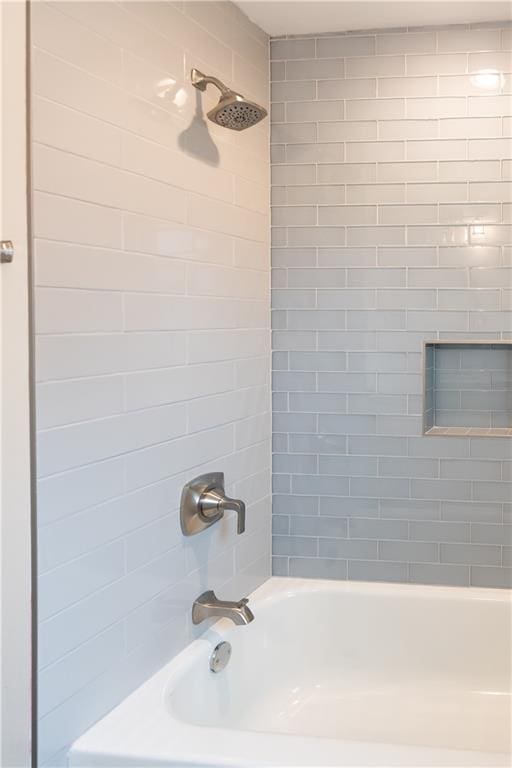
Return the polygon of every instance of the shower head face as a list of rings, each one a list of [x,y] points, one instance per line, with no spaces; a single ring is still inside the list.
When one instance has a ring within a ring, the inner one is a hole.
[[[210,120],[218,125],[232,130],[241,131],[253,126],[266,117],[267,111],[259,105],[246,99],[242,96],[230,90],[222,96],[217,106],[210,110],[207,115]]]

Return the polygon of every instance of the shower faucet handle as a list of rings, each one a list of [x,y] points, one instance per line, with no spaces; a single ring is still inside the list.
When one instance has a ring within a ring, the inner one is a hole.
[[[245,530],[246,507],[244,501],[226,496],[224,488],[224,473],[206,473],[185,484],[182,492],[180,514],[181,527],[183,534],[188,536],[193,535],[209,527],[222,518],[226,510],[232,510],[237,512],[237,533],[242,534]]]

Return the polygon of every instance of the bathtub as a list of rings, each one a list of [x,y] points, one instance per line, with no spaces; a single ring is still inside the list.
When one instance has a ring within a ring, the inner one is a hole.
[[[256,621],[247,626],[236,626],[223,618],[86,733],[74,745],[69,756],[70,766],[176,766],[193,768],[267,766],[509,766],[511,762],[511,603],[508,591],[272,578],[249,597]],[[209,656],[222,639],[232,643],[232,658],[224,670],[216,674],[209,670]]]

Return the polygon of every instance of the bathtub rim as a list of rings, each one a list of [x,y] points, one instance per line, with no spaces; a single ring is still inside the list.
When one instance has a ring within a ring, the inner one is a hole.
[[[240,762],[233,756],[250,743],[258,754],[262,742],[273,755],[284,755],[292,738],[295,746],[306,754],[310,750],[325,749],[328,739],[273,733],[250,732],[228,728],[191,724],[176,715],[168,703],[169,693],[187,672],[196,658],[210,652],[214,645],[236,631],[243,631],[243,627],[234,627],[231,621],[223,618],[215,622],[109,713],[75,741],[69,753],[69,766],[120,766],[181,766],[189,768],[272,765],[262,760]],[[494,588],[458,587],[377,582],[362,582],[280,577],[272,576],[249,595],[256,617],[259,608],[299,594],[333,593],[411,596],[421,599],[462,600],[466,602],[490,602],[512,606],[512,591]],[[473,751],[413,746],[382,742],[342,741],[347,751],[347,763],[325,763],[331,765],[392,765],[401,766],[419,765],[509,766],[510,753],[485,753]],[[124,715],[140,716],[142,707],[143,716],[138,725],[145,724],[148,731],[145,749],[141,753],[139,744],[123,750],[119,738],[125,734]],[[216,755],[205,762],[204,753],[192,748],[199,733]],[[164,749],[153,740],[152,734],[173,730],[173,739]],[[371,761],[371,754],[379,754],[385,758],[382,763]],[[361,753],[368,754],[368,762],[358,762]],[[226,753],[226,733],[232,748]],[[155,715],[148,715],[147,706],[156,710]],[[282,766],[294,764],[283,762]]]

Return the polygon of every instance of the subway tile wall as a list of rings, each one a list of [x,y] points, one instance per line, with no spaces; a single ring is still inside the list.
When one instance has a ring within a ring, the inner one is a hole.
[[[432,353],[433,361],[434,414],[433,421],[437,427],[471,427],[480,429],[497,430],[496,434],[503,430],[512,428],[512,346],[487,344],[479,345],[456,345],[444,344],[426,348]]]
[[[191,87],[188,74],[192,65],[217,76],[264,105],[268,97],[268,37],[229,3],[106,2],[36,2],[31,5],[33,203],[37,396],[39,615],[39,765],[62,765],[72,741],[191,640],[193,633],[188,619],[192,600],[208,587],[224,597],[240,598],[266,578],[270,571],[270,373],[268,205],[268,121],[240,134],[213,126],[204,114],[217,101],[215,88],[202,95]],[[247,501],[247,532],[238,538],[232,514],[200,536],[185,540],[180,531],[178,509],[182,485],[197,474],[213,469],[225,471],[228,492]]]
[[[510,26],[486,24],[460,27],[378,31],[272,40],[271,45],[272,111],[272,201],[274,461],[273,572],[281,575],[502,587],[511,586],[512,444],[510,438],[423,437],[421,349],[424,339],[509,339],[512,333],[511,277],[512,61]]]

